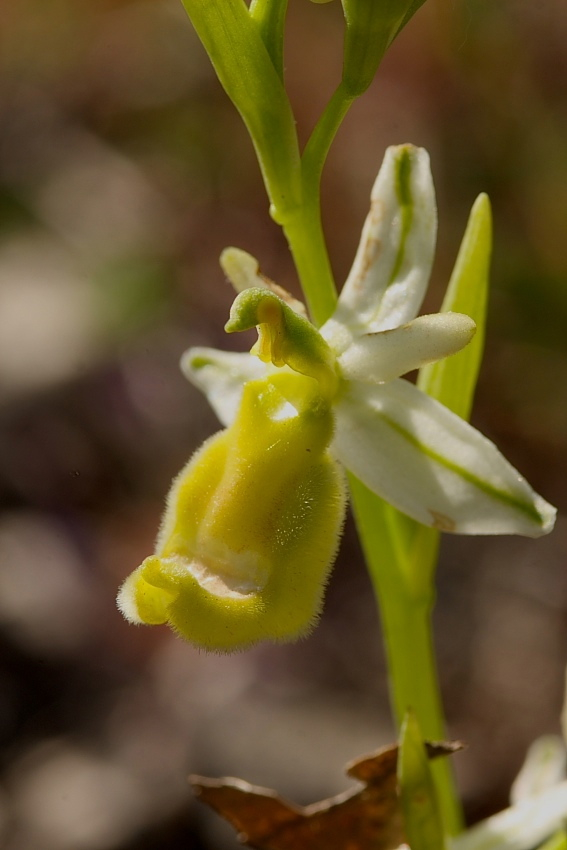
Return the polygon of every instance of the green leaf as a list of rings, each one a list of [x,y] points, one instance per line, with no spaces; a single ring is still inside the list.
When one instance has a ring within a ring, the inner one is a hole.
[[[268,194],[279,218],[285,218],[286,210],[292,210],[300,204],[301,193],[299,148],[294,118],[284,86],[262,37],[261,28],[251,16],[243,0],[183,0],[183,4],[225,90],[244,120],[256,150]]]
[[[457,259],[442,306],[442,311],[453,311],[466,314],[476,321],[477,331],[471,343],[461,352],[440,362],[423,367],[419,372],[418,387],[464,419],[469,420],[483,351],[484,343],[491,248],[491,214],[489,198],[481,193],[473,206]]]
[[[443,850],[445,843],[443,829],[432,774],[416,716],[410,709],[406,715],[401,731],[400,750],[398,760],[398,777],[401,803],[407,840],[412,850]]]

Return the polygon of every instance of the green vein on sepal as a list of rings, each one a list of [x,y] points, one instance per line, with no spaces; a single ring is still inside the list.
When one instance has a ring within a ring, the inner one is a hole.
[[[487,495],[502,503],[523,513],[541,527],[544,523],[544,519],[532,504],[527,503],[515,497],[506,491],[491,485],[468,470],[449,460],[441,455],[410,432],[390,417],[382,413],[376,413],[388,425],[408,442],[432,460],[475,486]]]
[[[401,222],[400,242],[388,285],[394,282],[397,277],[404,260],[408,236],[412,226],[414,209],[411,188],[412,164],[412,150],[406,146],[401,151],[396,163],[395,185],[398,202],[400,206]]]

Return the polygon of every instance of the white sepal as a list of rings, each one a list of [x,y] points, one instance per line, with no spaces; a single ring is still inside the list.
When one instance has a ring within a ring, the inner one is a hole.
[[[382,383],[387,382],[408,372],[456,353],[466,346],[474,335],[476,328],[474,321],[464,314],[448,312],[422,316],[406,324],[394,329],[364,335],[353,340],[339,359],[339,364],[342,374],[346,379]]]
[[[241,400],[244,384],[249,381],[264,377],[268,373],[276,371],[273,367],[266,365],[255,356],[247,353],[226,352],[212,348],[202,347],[195,347],[187,350],[182,356],[180,366],[183,373],[192,384],[204,393],[222,424],[227,428],[235,420]]]
[[[536,494],[525,480],[503,457],[494,444],[463,420],[404,380],[398,379],[388,384],[377,386],[355,382],[347,384],[336,406],[336,431],[332,449],[338,459],[368,487],[399,509],[424,524],[450,532],[470,534],[519,534],[534,537],[550,532],[555,520],[556,510]]]
[[[323,333],[326,338],[333,335],[333,326],[338,323],[348,327],[354,334],[358,334],[390,329],[406,323],[417,315],[427,287],[435,248],[437,222],[434,190],[427,151],[410,145],[389,147],[371,193],[371,207],[363,228],[361,240],[351,271],[342,291],[336,312]]]

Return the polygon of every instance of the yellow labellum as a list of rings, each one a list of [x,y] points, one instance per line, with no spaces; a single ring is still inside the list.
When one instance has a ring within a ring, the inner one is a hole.
[[[325,581],[334,558],[344,514],[345,496],[342,475],[327,451],[334,430],[329,405],[319,393],[316,380],[287,372],[246,384],[237,418],[231,427],[207,440],[173,482],[155,552],[125,581],[117,601],[127,620],[152,624],[167,623],[188,641],[210,650],[233,651],[266,639],[278,641],[293,640],[307,633],[320,613]]]

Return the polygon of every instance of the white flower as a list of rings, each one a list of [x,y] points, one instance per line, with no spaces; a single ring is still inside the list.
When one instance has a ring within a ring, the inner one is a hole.
[[[244,384],[282,366],[317,378],[332,405],[335,424],[331,453],[370,489],[419,522],[450,532],[470,534],[520,534],[535,537],[551,531],[557,511],[534,491],[491,442],[469,424],[401,377],[409,371],[459,352],[472,338],[476,328],[471,318],[453,312],[417,317],[428,285],[436,238],[436,206],[427,152],[410,146],[390,147],[371,193],[371,205],[354,263],[342,291],[336,311],[319,332],[300,315],[295,304],[288,306],[276,299],[251,256],[230,248],[221,259],[226,272],[241,292],[236,301],[226,330],[238,330],[258,324],[260,341],[251,354],[229,353],[206,348],[192,348],[182,357],[182,368],[187,377],[204,392],[225,427],[235,420]],[[281,308],[266,308],[268,302]]]

